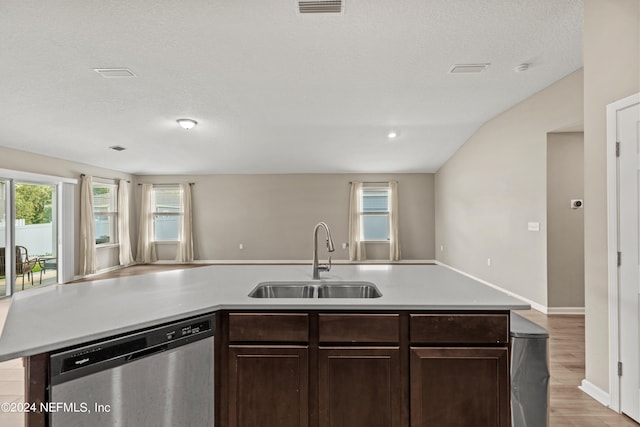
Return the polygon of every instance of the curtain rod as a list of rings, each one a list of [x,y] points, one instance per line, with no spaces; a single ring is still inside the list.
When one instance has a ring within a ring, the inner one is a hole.
[[[151,184],[154,186],[175,186],[180,184],[178,183],[174,183],[176,184]],[[195,182],[189,182],[188,184],[191,186],[195,185]],[[143,183],[139,183],[136,185],[140,186],[144,184]]]
[[[107,178],[95,176],[95,178],[106,180],[111,180],[115,181],[118,179],[114,178]],[[81,177],[85,177],[87,175],[83,173],[80,174]],[[131,181],[130,180],[126,180],[127,183],[131,183]]]
[[[376,182],[370,181],[360,181],[364,184],[389,184],[390,181],[380,181]],[[349,181],[349,184],[353,184],[353,181]]]

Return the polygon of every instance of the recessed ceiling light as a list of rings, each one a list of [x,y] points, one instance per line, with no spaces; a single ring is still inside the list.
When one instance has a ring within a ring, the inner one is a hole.
[[[105,78],[122,78],[137,77],[130,69],[126,68],[95,68],[93,70]]]
[[[126,148],[118,145],[113,145],[115,146],[110,146],[109,148],[116,151],[122,151],[126,150]]]
[[[387,135],[388,139],[393,139],[397,138],[398,134],[398,132],[393,130],[391,132],[390,130],[388,134]]]
[[[198,123],[198,122],[192,119],[185,118],[181,118],[176,120],[179,125],[185,130],[189,130],[195,127]]]
[[[488,63],[480,63],[478,64],[457,64],[453,65],[449,71],[449,73],[454,74],[462,74],[479,73],[485,71],[490,64]]]

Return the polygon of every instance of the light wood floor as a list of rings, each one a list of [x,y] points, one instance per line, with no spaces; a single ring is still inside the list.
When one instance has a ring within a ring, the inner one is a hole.
[[[546,315],[534,310],[518,311],[518,313],[544,327],[549,331],[550,378],[550,427],[606,427],[639,426],[625,415],[618,414],[602,405],[578,389],[585,373],[584,344],[584,316]]]
[[[533,310],[517,312],[546,328],[550,334],[549,346],[551,378],[550,383],[550,427],[620,427],[624,426],[637,427],[638,425],[624,415],[618,414],[603,406],[577,388],[584,377],[584,316],[548,316]],[[0,363],[0,403],[23,401],[24,375],[21,359]],[[92,277],[91,280],[141,274],[178,268],[196,267],[201,265],[172,266],[168,265],[157,265],[153,266],[135,266]],[[24,424],[22,414],[0,414],[0,427],[22,427]],[[9,299],[0,299],[0,329],[4,323],[9,305]]]
[[[128,267],[119,269],[104,273],[94,275],[71,282],[72,283],[78,283],[105,279],[139,275],[172,270],[194,268],[206,266],[208,264],[156,264],[154,265],[135,265]]]

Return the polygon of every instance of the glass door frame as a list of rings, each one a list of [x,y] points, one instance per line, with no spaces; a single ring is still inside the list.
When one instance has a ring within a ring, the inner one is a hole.
[[[10,248],[15,248],[15,184],[13,178],[0,177],[0,181],[4,182],[5,202],[5,228],[4,232],[5,250],[5,294],[0,297],[11,296],[15,288],[16,275],[15,272],[15,251]]]

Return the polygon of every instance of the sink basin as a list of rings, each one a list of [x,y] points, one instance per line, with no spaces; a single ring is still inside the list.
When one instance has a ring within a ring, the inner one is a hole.
[[[254,298],[378,298],[382,295],[375,285],[369,282],[355,281],[323,281],[319,282],[315,281],[284,281],[280,282],[263,282],[258,284],[251,292],[248,296]]]
[[[369,282],[326,282],[318,286],[318,298],[377,298],[383,296],[374,284]]]
[[[256,298],[313,298],[315,293],[315,288],[312,284],[303,282],[265,282],[259,284],[249,295],[249,297]]]

